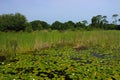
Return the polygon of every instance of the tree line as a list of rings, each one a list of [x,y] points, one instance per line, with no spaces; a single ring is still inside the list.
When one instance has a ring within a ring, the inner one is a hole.
[[[82,30],[92,30],[96,29],[111,30],[120,30],[120,25],[118,25],[118,22],[120,22],[120,19],[117,17],[120,15],[116,14],[113,14],[112,17],[113,20],[112,23],[109,23],[108,19],[107,21],[107,16],[100,15],[94,16],[91,18],[91,24],[88,24],[87,20],[82,20],[84,21],[74,23],[73,21],[68,21],[63,23],[59,21],[56,21],[51,24],[51,25],[44,21],[36,20],[29,22],[27,20],[25,16],[19,13],[14,13],[16,14],[4,14],[0,15],[0,31],[6,32],[11,31],[17,31],[15,32],[21,31],[25,31],[29,32],[36,31],[45,30],[43,29],[48,30],[77,30],[75,29],[79,30],[77,29]]]

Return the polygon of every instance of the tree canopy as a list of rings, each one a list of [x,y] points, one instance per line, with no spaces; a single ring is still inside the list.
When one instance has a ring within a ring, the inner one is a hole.
[[[27,21],[26,17],[23,15],[19,13],[14,13],[16,14],[6,14],[0,15],[0,31],[16,31],[25,30],[26,25],[25,27],[25,25]]]
[[[120,25],[118,25],[118,22],[120,22],[120,18],[117,17],[120,15],[116,14],[113,14],[112,17],[113,20],[112,23],[109,23],[107,19],[107,16],[105,15],[97,15],[92,17],[91,19],[91,23],[89,25],[87,21],[87,20],[80,21],[75,23],[73,21],[69,21],[62,23],[64,22],[56,21],[51,24],[51,25],[44,21],[38,20],[34,20],[30,22],[28,22],[25,16],[19,13],[14,13],[16,14],[4,14],[0,15],[0,31],[5,31],[3,32],[10,31],[28,31],[26,32],[37,31],[35,30],[39,31],[45,29],[60,30],[66,30],[70,29],[68,30],[72,29],[71,30],[75,29],[79,30],[78,29],[82,30],[81,29],[87,30],[90,29],[99,29],[110,30],[117,29],[115,30],[120,30]]]

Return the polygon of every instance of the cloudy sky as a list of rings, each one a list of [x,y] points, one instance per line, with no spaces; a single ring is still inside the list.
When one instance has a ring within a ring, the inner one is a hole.
[[[0,0],[0,15],[3,14],[12,13],[16,13],[18,12],[26,16],[28,20],[28,21],[37,20],[42,20],[48,22],[48,23],[52,23],[57,20],[63,22],[70,20],[76,22],[84,20],[88,20],[90,23],[90,20],[92,17],[93,16],[101,14],[101,15],[105,15],[109,17],[108,19],[111,19],[111,16],[114,14],[118,14],[120,18],[120,0]]]

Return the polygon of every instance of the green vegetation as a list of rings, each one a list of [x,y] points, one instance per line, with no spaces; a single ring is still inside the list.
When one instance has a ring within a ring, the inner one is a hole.
[[[25,16],[19,13],[15,13],[17,14],[6,14],[0,15],[0,31],[5,31],[3,32],[10,31],[18,31],[25,30],[25,26],[26,28],[25,24],[27,23],[27,20]]]
[[[14,13],[16,14],[6,14],[0,15],[0,80],[55,80],[119,80],[120,78],[120,30],[120,25],[117,24],[120,20],[120,19],[118,19],[119,14],[113,14],[112,16],[113,20],[110,24],[106,16],[101,15],[93,16],[90,24],[85,20],[78,22],[75,23],[71,21],[64,22],[64,23],[57,21],[53,22],[51,25],[44,21],[36,20],[29,22],[27,20],[25,16],[19,13]]]
[[[30,33],[26,32],[10,32],[4,33],[6,32],[0,32],[0,80],[119,80],[120,78],[120,35],[120,31],[114,30],[105,30],[83,31],[77,30],[73,31],[71,30],[62,31],[52,30],[42,30],[40,31],[35,31]]]
[[[22,31],[29,32],[35,31],[46,30],[57,30],[61,31],[66,30],[89,30],[87,31],[96,29],[105,30],[120,30],[120,25],[118,25],[118,22],[120,22],[120,18],[119,20],[118,17],[120,15],[116,14],[113,14],[112,16],[113,20],[112,23],[109,23],[108,19],[107,21],[107,16],[100,15],[94,16],[91,18],[91,22],[92,23],[88,24],[87,20],[84,20],[80,22],[80,21],[75,23],[72,21],[68,21],[63,23],[63,22],[56,21],[51,24],[51,25],[44,21],[36,20],[29,22],[27,20],[25,16],[19,13],[14,13],[16,14],[6,14],[0,15],[0,31],[5,32],[11,32],[9,31],[18,32]]]

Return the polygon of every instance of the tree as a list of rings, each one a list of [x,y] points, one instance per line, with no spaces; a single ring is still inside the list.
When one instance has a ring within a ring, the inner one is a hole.
[[[49,29],[50,27],[50,26],[47,22],[43,21],[40,21],[40,25],[41,24],[43,29]]]
[[[117,29],[117,26],[113,24],[107,24],[105,28],[107,30],[113,30]]]
[[[63,26],[62,28],[63,25],[64,24],[58,21],[56,21],[51,25],[51,29],[56,30],[63,30]]]
[[[76,22],[75,28],[78,29],[86,28],[86,26],[87,22],[85,20],[81,22]]]
[[[14,26],[16,31],[25,30],[26,26],[25,24],[27,23],[27,20],[25,16],[19,13],[16,13],[13,18],[14,18]]]
[[[36,30],[49,29],[50,27],[50,26],[47,22],[38,20],[33,20],[35,21],[30,22],[34,31]]]
[[[120,19],[118,19],[118,22],[120,22]]]
[[[82,23],[82,27],[85,29],[86,28],[88,23],[87,20],[83,20]]]
[[[93,16],[91,20],[92,24],[91,25],[92,27],[97,28],[104,29],[106,25],[107,23],[108,25],[108,21],[106,20],[107,16],[97,15],[98,16]]]
[[[8,27],[9,29],[11,25],[11,28],[14,28],[13,23],[14,23],[13,18],[13,14],[3,14],[2,16],[1,14],[0,24],[1,22],[0,29],[2,31],[7,31],[8,29]]]
[[[32,29],[35,31],[38,30],[42,30],[43,28],[41,24],[41,21],[39,20],[35,20],[29,23],[32,25]]]
[[[32,32],[33,31],[32,27],[30,23],[26,23],[25,25],[26,25],[25,31],[28,32]]]
[[[5,27],[3,27],[3,22],[2,15],[0,15],[0,31],[3,31]]]
[[[101,24],[103,18],[102,15],[97,15],[96,18],[97,16],[98,24]]]
[[[97,16],[93,16],[91,20],[91,25],[93,28],[97,28],[99,24],[99,18]]]
[[[75,27],[75,23],[71,21],[68,21],[63,24],[64,25],[63,28],[64,30],[69,29],[74,29]]]
[[[87,20],[83,20],[82,23],[86,26],[88,24]]]
[[[100,26],[101,29],[106,29],[107,25],[109,22],[107,20],[107,16],[102,16],[102,18]]]
[[[117,17],[120,15],[116,14],[113,14],[112,17],[113,20],[114,18],[113,24],[115,24],[116,26],[117,22]]]
[[[106,20],[107,18],[107,16],[103,16],[102,19],[103,24],[108,24],[108,21]]]
[[[27,21],[25,16],[19,13],[14,13],[16,14],[6,14],[0,15],[0,24],[1,22],[0,26],[0,30],[3,31],[16,31],[25,30],[26,25],[25,27],[25,25]]]

